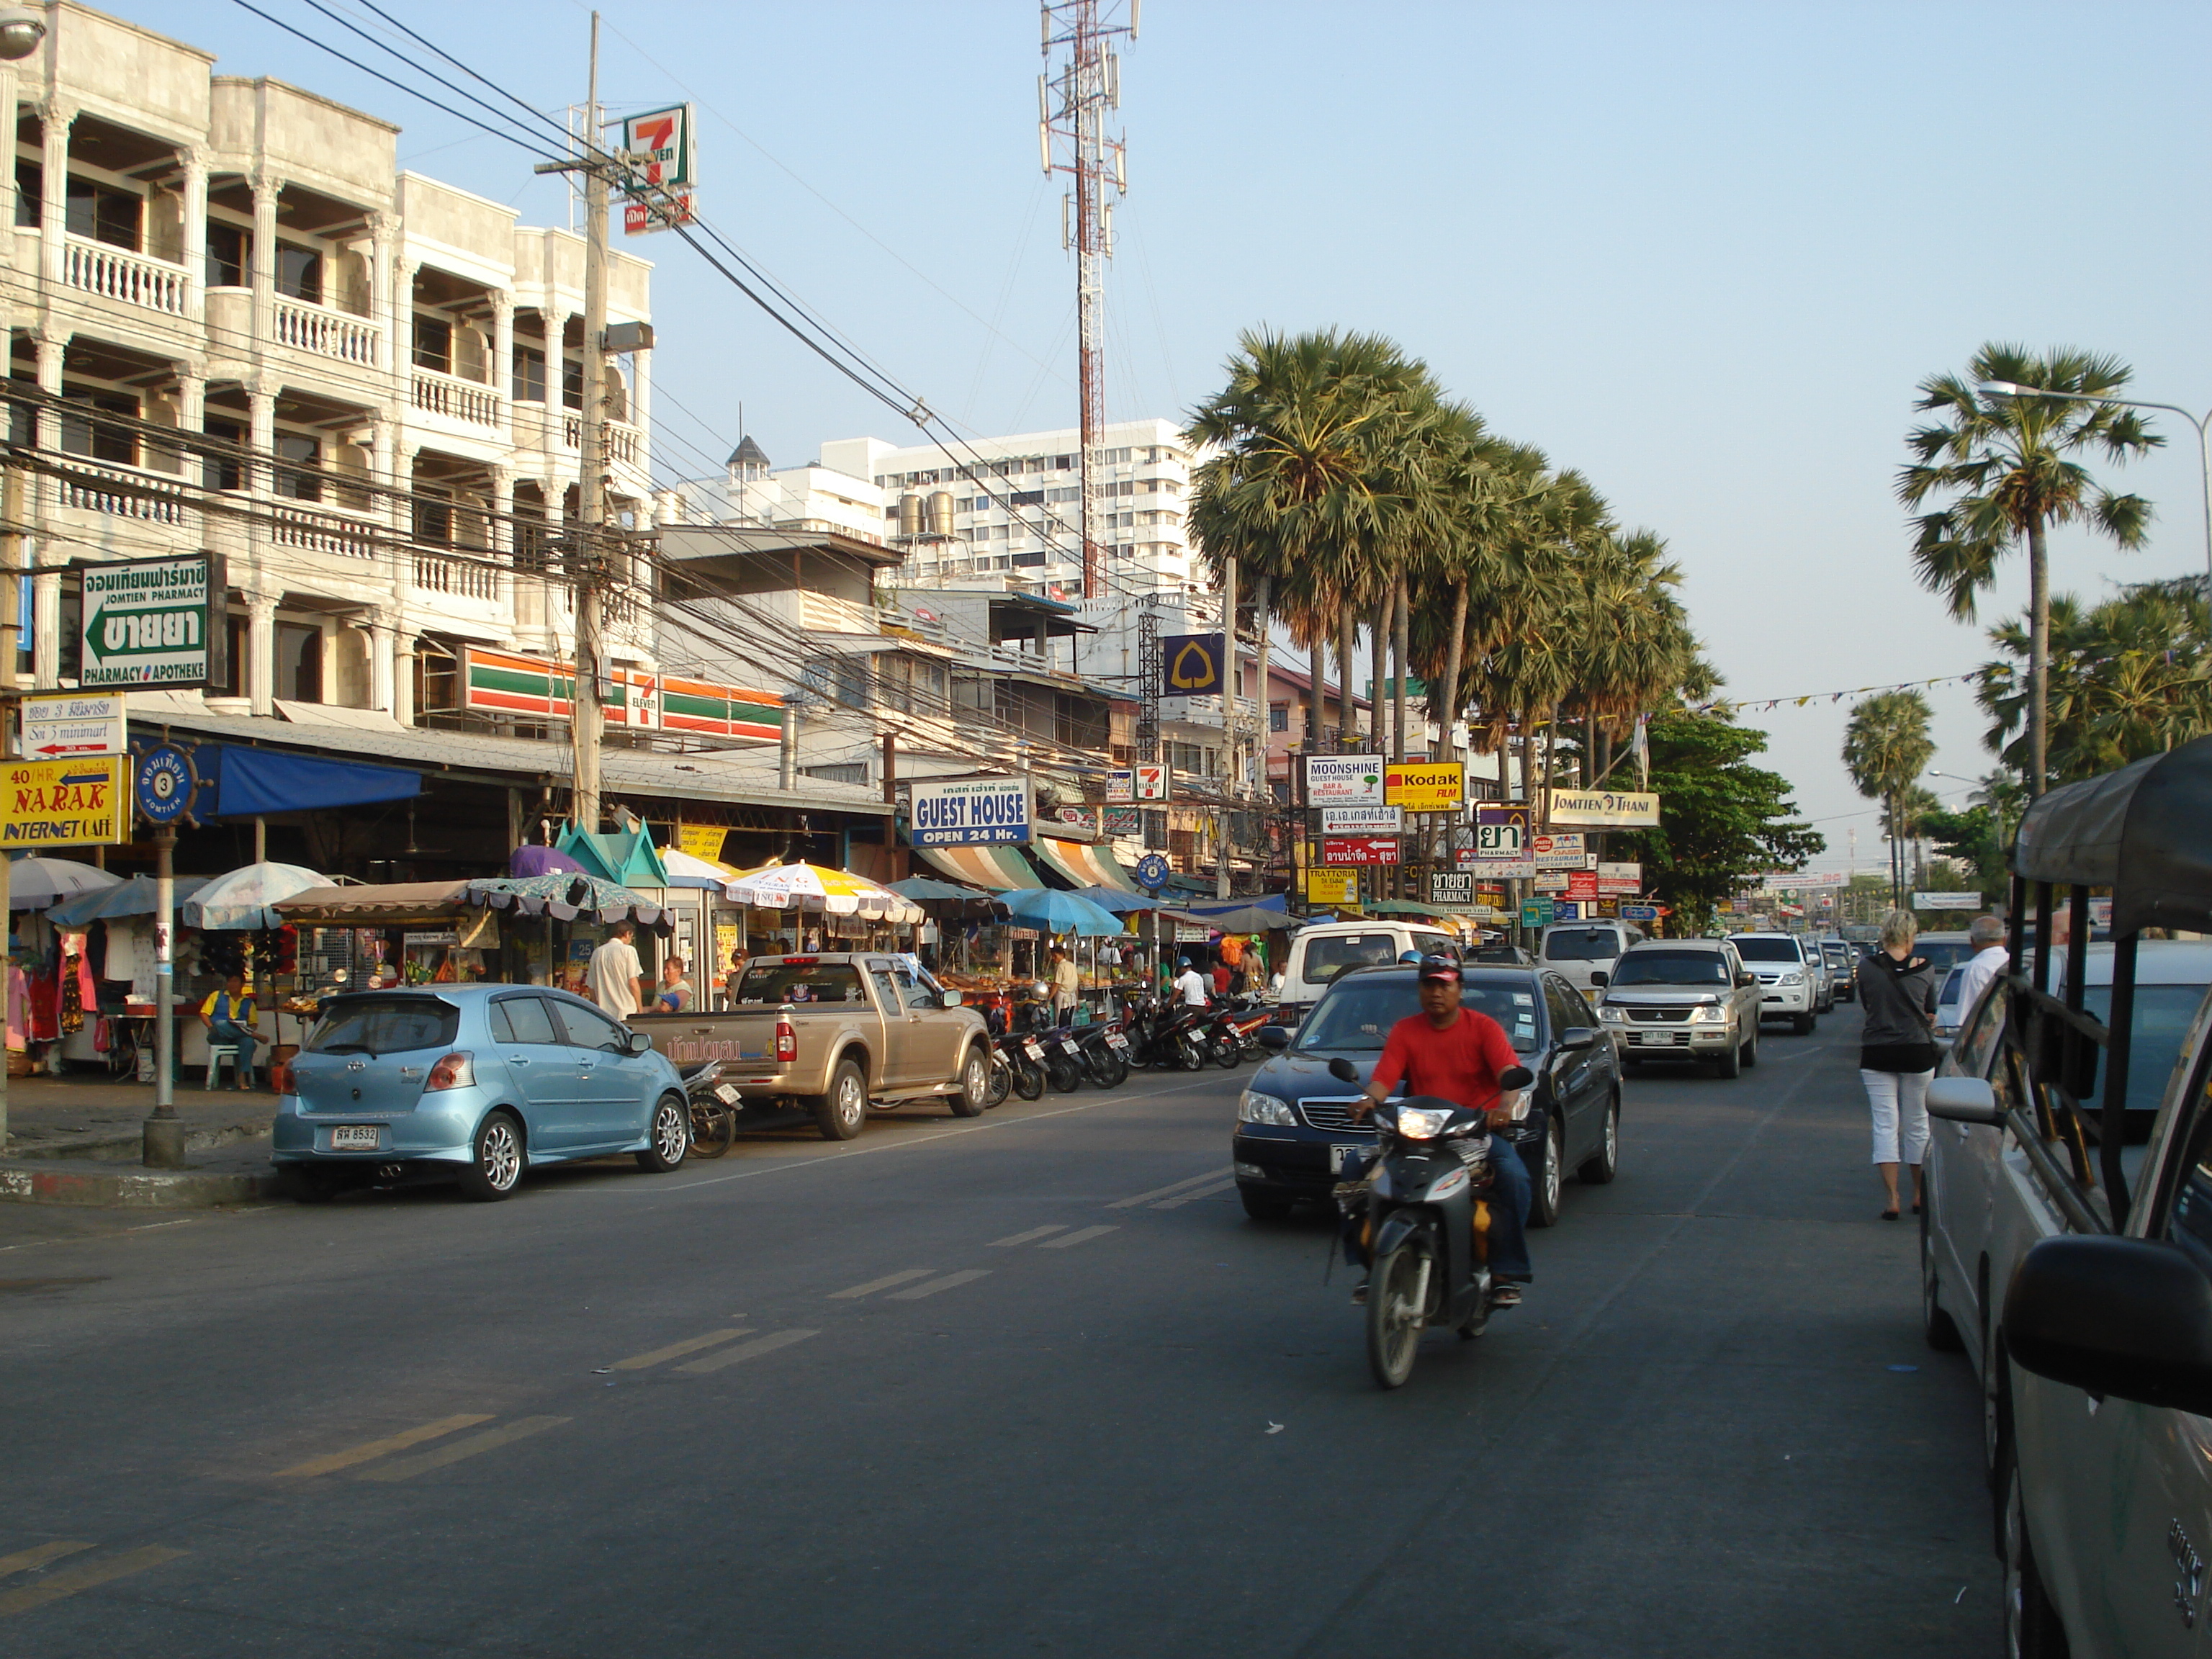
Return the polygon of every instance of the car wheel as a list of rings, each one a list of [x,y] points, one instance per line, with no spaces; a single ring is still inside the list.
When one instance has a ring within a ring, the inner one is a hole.
[[[2025,1520],[2024,1493],[2015,1452],[2008,1443],[2001,1457],[2002,1504],[2001,1528],[2003,1569],[2003,1652],[2008,1659],[2068,1659],[2069,1645],[2064,1629],[2043,1584]]]
[[[864,1073],[858,1061],[848,1058],[840,1062],[833,1073],[828,1091],[817,1105],[816,1113],[819,1131],[823,1139],[845,1141],[857,1136],[865,1124],[867,1109],[867,1092]]]
[[[634,1155],[641,1168],[653,1173],[667,1173],[682,1166],[690,1149],[690,1117],[688,1103],[683,1097],[672,1094],[664,1096],[656,1105],[649,1127],[649,1146]]]
[[[1921,1308],[1924,1338],[1929,1347],[1941,1352],[1961,1352],[1965,1344],[1953,1316],[1942,1307],[1939,1296],[1940,1284],[1930,1232],[1929,1205],[1923,1200],[1919,1228],[1920,1254]]]
[[[505,1110],[495,1110],[483,1121],[473,1140],[471,1162],[461,1170],[459,1184],[465,1196],[478,1201],[498,1201],[509,1196],[519,1184],[525,1163],[523,1128],[519,1120]]]
[[[1722,1079],[1732,1079],[1740,1076],[1742,1066],[1741,1049],[1739,1046],[1731,1044],[1719,1060],[1716,1062],[1716,1072]]]
[[[1292,1214],[1295,1200],[1288,1196],[1240,1184],[1237,1190],[1240,1201],[1248,1217],[1259,1221],[1281,1221]]]
[[[951,1098],[951,1109],[956,1116],[977,1117],[995,1103],[991,1099],[992,1079],[984,1053],[980,1047],[971,1046],[963,1058],[960,1073],[961,1090]]]
[[[1815,1026],[1815,1017],[1808,1012],[1792,1017],[1792,1029],[1796,1034],[1802,1036],[1812,1035]]]
[[[1542,1155],[1534,1182],[1528,1225],[1532,1228],[1549,1228],[1559,1219],[1564,1157],[1564,1127],[1559,1112],[1548,1114]]]
[[[1610,1098],[1601,1127],[1600,1149],[1594,1156],[1578,1166],[1577,1177],[1585,1185],[1608,1185],[1616,1176],[1619,1166],[1619,1127],[1620,1101],[1617,1092]]]

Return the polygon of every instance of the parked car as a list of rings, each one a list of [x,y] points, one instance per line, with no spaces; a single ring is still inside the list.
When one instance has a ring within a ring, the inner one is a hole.
[[[1963,932],[1937,932],[1919,933],[1915,939],[1914,954],[1929,960],[1939,974],[1962,964],[1977,952],[1967,933]]]
[[[1338,975],[1352,969],[1398,963],[1407,953],[1458,955],[1459,945],[1455,936],[1429,925],[1378,920],[1348,923],[1325,923],[1300,929],[1292,938],[1285,957],[1283,988],[1275,1020],[1279,1024],[1296,1027]]]
[[[1959,1006],[1965,974],[1964,966],[1957,966],[1944,972],[1936,1009],[1934,1036],[1938,1045],[1948,1045],[1954,1040],[1963,1022],[1964,1012]]]
[[[678,1168],[689,1152],[690,1111],[681,1077],[647,1041],[575,995],[544,988],[459,984],[352,993],[332,998],[281,1074],[270,1156],[302,1198],[325,1197],[344,1185],[392,1185],[431,1176],[458,1179],[466,1195],[485,1200],[507,1197],[528,1167],[628,1152],[655,1172]]]
[[[943,1097],[958,1116],[978,1115],[989,1106],[990,1049],[983,1017],[895,956],[876,952],[758,957],[749,963],[728,1010],[636,1015],[632,1023],[671,1061],[687,1068],[711,1060],[724,1065],[723,1079],[741,1091],[750,1109],[811,1110],[824,1139],[846,1139],[859,1134],[870,1107]]]
[[[1822,960],[1833,986],[1833,1000],[1839,1001],[1856,1000],[1855,969],[1861,952],[1848,941],[1838,939],[1824,939],[1819,941]]]
[[[1485,944],[1464,953],[1464,959],[1471,964],[1485,964],[1534,967],[1534,957],[1522,947],[1504,944]]]
[[[1542,964],[1584,993],[1596,989],[1603,983],[1595,975],[1609,973],[1612,963],[1626,950],[1646,936],[1632,923],[1601,919],[1593,921],[1553,924],[1542,928],[1536,954]]]
[[[1301,1199],[1328,1200],[1349,1154],[1373,1146],[1374,1128],[1354,1122],[1350,1109],[1359,1096],[1328,1073],[1329,1060],[1346,1057],[1370,1076],[1391,1025],[1419,1012],[1416,970],[1407,966],[1355,970],[1334,983],[1294,1034],[1280,1027],[1263,1028],[1262,1042],[1275,1051],[1252,1078],[1240,1100],[1231,1151],[1238,1193],[1249,1216],[1279,1219]],[[1534,1189],[1531,1225],[1549,1226],[1559,1216],[1563,1175],[1571,1168],[1591,1185],[1611,1181],[1617,1169],[1621,1085],[1616,1048],[1582,994],[1555,973],[1539,969],[1473,965],[1462,970],[1463,1005],[1496,1018],[1536,1078],[1529,1115],[1509,1136],[1528,1168]]]
[[[1639,1064],[1713,1065],[1723,1078],[1736,1077],[1744,1067],[1756,1065],[1762,994],[1758,980],[1745,966],[1733,945],[1723,939],[1646,940],[1632,946],[1619,960],[1597,1002],[1601,1021],[1620,1045],[1622,1066],[1632,1073]]]
[[[1748,969],[1759,978],[1762,989],[1761,1018],[1788,1018],[1798,1036],[1811,1034],[1817,1022],[1817,973],[1808,957],[1809,941],[1799,935],[1780,933],[1742,933],[1728,935]]]

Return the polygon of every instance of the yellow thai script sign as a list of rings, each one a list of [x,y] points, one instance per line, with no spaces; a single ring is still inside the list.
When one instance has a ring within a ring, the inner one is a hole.
[[[14,848],[121,843],[128,839],[129,817],[124,778],[125,756],[107,756],[70,761],[9,761],[0,764],[0,848]]]

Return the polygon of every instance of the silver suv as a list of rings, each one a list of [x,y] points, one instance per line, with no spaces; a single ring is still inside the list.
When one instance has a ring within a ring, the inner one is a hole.
[[[1757,978],[1747,969],[1735,946],[1724,939],[1647,940],[1633,945],[1618,959],[1602,991],[1598,1013],[1605,1029],[1615,1036],[1625,1069],[1647,1063],[1713,1065],[1726,1079],[1756,1063],[1762,994]]]
[[[1821,972],[1808,957],[1817,947],[1803,936],[1780,933],[1729,934],[1729,942],[1735,946],[1747,968],[1757,975],[1762,988],[1762,1018],[1789,1018],[1796,1035],[1808,1035],[1814,1030],[1820,1009]]]

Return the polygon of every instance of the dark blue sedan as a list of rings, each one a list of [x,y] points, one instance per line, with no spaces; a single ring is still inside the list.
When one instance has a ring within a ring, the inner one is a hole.
[[[1408,965],[1362,969],[1334,980],[1299,1029],[1262,1028],[1261,1042],[1279,1050],[1253,1077],[1240,1099],[1232,1151],[1237,1191],[1249,1215],[1263,1220],[1284,1218],[1299,1199],[1327,1200],[1351,1156],[1371,1148],[1376,1133],[1351,1117],[1358,1091],[1329,1076],[1329,1060],[1345,1056],[1370,1078],[1392,1024],[1419,1012],[1415,969]],[[1495,1018],[1536,1078],[1530,1113],[1508,1133],[1529,1170],[1533,1192],[1530,1226],[1550,1226],[1559,1217],[1564,1173],[1571,1167],[1589,1185],[1608,1182],[1617,1171],[1621,1084],[1617,1050],[1582,994],[1556,974],[1537,969],[1472,966],[1462,972],[1463,1005]]]

